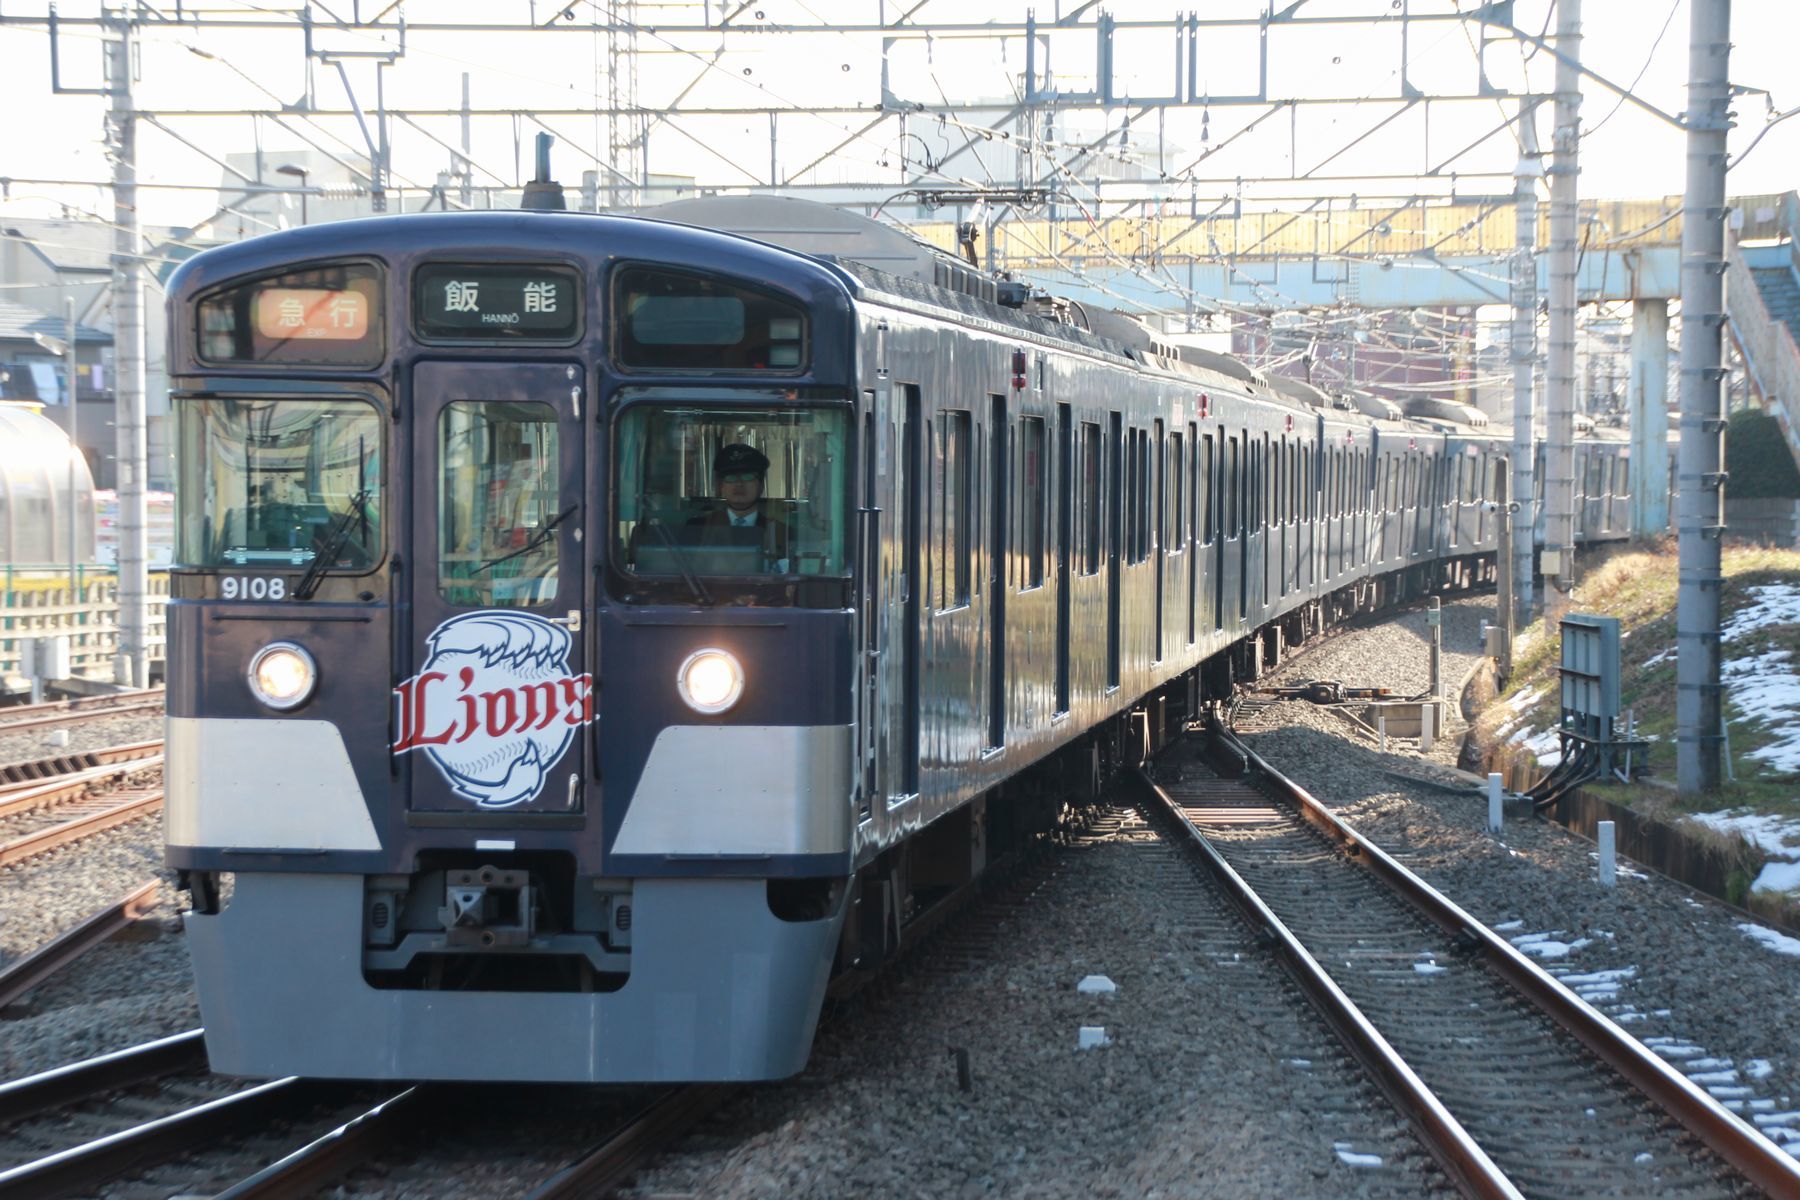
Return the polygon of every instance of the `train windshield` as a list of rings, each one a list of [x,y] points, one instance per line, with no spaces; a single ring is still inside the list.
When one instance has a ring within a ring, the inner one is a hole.
[[[310,401],[185,398],[176,400],[179,474],[177,485],[177,565],[233,569],[309,567],[321,553],[329,553],[326,569],[364,570],[381,556],[381,464],[382,422],[374,405],[355,400]]]
[[[661,576],[696,583],[704,577],[842,577],[848,574],[847,525],[849,409],[845,406],[710,406],[703,403],[639,404],[626,408],[616,427],[613,513],[615,520],[614,558],[619,571],[639,577]]]

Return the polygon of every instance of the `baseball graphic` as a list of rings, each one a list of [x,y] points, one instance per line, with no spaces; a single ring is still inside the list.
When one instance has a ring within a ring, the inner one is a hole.
[[[592,722],[592,676],[569,674],[570,633],[536,615],[502,610],[467,613],[444,622],[426,639],[427,658],[418,673],[395,688],[399,711],[394,754],[423,750],[457,794],[485,809],[507,808],[535,799],[544,787],[549,771],[567,750],[576,729]]]

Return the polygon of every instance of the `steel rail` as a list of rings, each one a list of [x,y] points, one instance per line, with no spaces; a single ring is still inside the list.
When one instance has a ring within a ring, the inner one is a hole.
[[[112,707],[153,702],[161,704],[165,693],[163,688],[158,687],[29,704],[0,707],[0,733],[16,727],[15,721],[30,721],[40,717],[63,715],[99,709],[108,710]]]
[[[207,1062],[202,1030],[196,1029],[0,1084],[0,1123],[9,1123],[38,1115],[49,1110],[143,1081],[204,1068]]]
[[[43,807],[81,798],[93,783],[160,767],[165,759],[158,753],[141,759],[86,768],[60,777],[11,788],[0,788],[0,817],[10,816]]]
[[[1744,1176],[1771,1196],[1800,1196],[1800,1163],[1579,997],[1512,945],[1352,828],[1298,784],[1284,776],[1229,731],[1215,725],[1213,732],[1294,802],[1302,816],[1409,901],[1433,923],[1477,947],[1493,970],[1536,1006]]]
[[[0,1194],[11,1200],[52,1200],[91,1189],[134,1168],[170,1159],[225,1133],[261,1123],[314,1099],[322,1087],[293,1077],[267,1082],[0,1172]]]
[[[153,879],[34,950],[0,969],[0,1008],[11,1003],[23,994],[40,985],[70,964],[132,924],[154,905],[154,896],[161,882]]]
[[[0,866],[5,866],[120,825],[160,808],[165,800],[162,788],[126,792],[118,802],[60,823],[0,844]]]
[[[1395,1106],[1419,1132],[1428,1148],[1465,1195],[1490,1200],[1522,1200],[1523,1195],[1435,1094],[1284,923],[1212,845],[1181,805],[1140,770],[1137,777],[1140,785],[1188,834],[1202,861],[1254,929],[1270,939],[1277,958]]]
[[[212,1200],[297,1200],[314,1195],[326,1184],[371,1160],[403,1135],[406,1121],[411,1120],[439,1094],[437,1090],[415,1084],[214,1196]]]
[[[163,748],[163,739],[156,739],[96,750],[76,751],[65,754],[0,765],[0,795],[28,788],[38,784],[100,766],[158,754]]]
[[[626,1180],[645,1160],[726,1101],[737,1089],[728,1085],[685,1085],[665,1095],[575,1163],[558,1172],[528,1196],[528,1200],[574,1200],[607,1194]]]

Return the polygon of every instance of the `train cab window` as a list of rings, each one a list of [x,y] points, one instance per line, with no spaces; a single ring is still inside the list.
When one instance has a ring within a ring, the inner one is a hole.
[[[462,401],[446,405],[439,420],[438,577],[439,592],[453,604],[484,607],[528,607],[552,602],[558,589],[559,541],[553,530],[568,514],[558,508],[560,478],[556,413],[546,404]]]
[[[1020,583],[1021,590],[1035,588],[1043,585],[1045,573],[1048,510],[1048,488],[1045,421],[1038,417],[1022,417],[1020,423],[1017,476],[1019,480],[1019,497],[1017,507],[1021,524],[1019,546],[1023,561],[1023,577]]]
[[[690,371],[760,371],[796,373],[806,365],[808,328],[804,312],[797,304],[717,278],[647,267],[625,267],[618,272],[615,284],[614,355],[624,368]]]
[[[615,570],[633,581],[629,599],[709,603],[716,596],[707,579],[731,578],[743,586],[733,595],[753,595],[768,603],[782,602],[789,585],[825,578],[841,580],[850,572],[850,413],[847,406],[783,404],[770,395],[766,404],[729,406],[693,401],[628,403],[614,427],[612,554]]]
[[[202,360],[212,363],[366,368],[379,365],[384,355],[381,272],[373,264],[345,263],[296,270],[230,286],[203,297],[197,305],[197,353]]]
[[[178,445],[176,564],[187,568],[286,569],[311,567],[319,555],[328,555],[327,569],[359,571],[372,567],[381,555],[383,420],[374,406],[359,400],[256,400],[210,397],[177,399],[174,406]]]

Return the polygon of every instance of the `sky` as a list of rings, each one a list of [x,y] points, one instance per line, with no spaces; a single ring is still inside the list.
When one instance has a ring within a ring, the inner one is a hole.
[[[884,54],[889,92],[907,101],[962,109],[962,122],[918,116],[875,124],[885,64],[881,35],[804,32],[824,19],[875,23],[898,10],[883,0],[751,0],[737,20],[756,35],[662,33],[669,24],[715,19],[738,0],[690,0],[676,5],[637,4],[637,98],[643,106],[796,107],[778,119],[772,157],[768,117],[757,113],[657,120],[649,138],[649,171],[724,188],[766,183],[771,174],[807,185],[867,181],[871,197],[919,178],[944,187],[1008,182],[1020,163],[1028,132],[997,118],[1022,86],[1026,39],[965,34],[893,40]],[[1111,129],[1109,170],[1174,177],[1201,199],[1235,195],[1276,207],[1313,194],[1406,195],[1415,191],[1506,192],[1519,146],[1502,125],[1517,109],[1510,99],[1420,105],[1392,120],[1403,60],[1408,84],[1428,92],[1471,92],[1483,27],[1467,20],[1414,25],[1403,48],[1397,21],[1377,26],[1274,27],[1269,34],[1266,97],[1371,97],[1359,106],[1307,106],[1234,136],[1268,106],[1217,103],[1143,114],[1128,99],[1172,90],[1176,54],[1171,32],[1121,30],[1114,47],[1118,108],[1062,117],[1056,130],[1036,129],[1039,148],[1056,149]],[[233,32],[174,23],[145,33],[137,103],[164,116],[140,126],[140,176],[147,182],[195,187],[146,192],[141,209],[149,223],[190,225],[214,209],[224,158],[262,148],[268,167],[309,146],[351,157],[363,146],[353,117],[173,116],[201,108],[292,108],[309,93],[318,107],[345,108],[346,93],[336,65],[306,58],[300,32],[289,28]],[[44,3],[0,7],[0,102],[15,119],[0,142],[1,216],[111,211],[104,188],[48,181],[104,181],[103,98],[51,93],[49,37],[40,25],[10,23],[44,14]],[[587,109],[609,97],[606,38],[599,33],[433,33],[414,29],[381,83],[389,105],[448,110],[459,105],[465,71],[477,107]],[[1688,47],[1688,0],[1585,0],[1583,60],[1669,114],[1683,109]],[[1685,135],[1591,81],[1584,83],[1581,194],[1595,198],[1650,198],[1682,192]],[[1800,16],[1794,0],[1736,0],[1730,76],[1752,92],[1738,97],[1731,152],[1741,155],[1773,114],[1800,106],[1800,79],[1790,67]],[[1197,52],[1198,88],[1215,97],[1258,91],[1259,31],[1204,30]],[[1729,176],[1733,195],[1783,191],[1800,184],[1800,118],[1773,127]],[[461,137],[454,115],[392,123],[398,182],[432,183]],[[478,181],[509,185],[530,168],[531,120],[477,118],[470,147]],[[392,8],[414,25],[466,19],[558,21],[555,6],[530,0],[413,0]],[[1487,81],[1506,90],[1551,91],[1552,57],[1485,29]],[[557,173],[567,185],[608,155],[606,120],[577,113],[543,119],[560,136]],[[1092,27],[1043,35],[1037,66],[1063,92],[1093,87]],[[365,110],[375,106],[377,71],[369,52],[400,49],[396,38],[320,29],[314,48],[351,54],[342,67]],[[58,44],[64,85],[95,86],[102,78],[98,31],[64,27]],[[1453,12],[1460,0],[1308,0],[1301,16]],[[967,24],[1022,21],[1026,3],[930,0],[916,18]],[[1260,3],[1232,0],[1199,6],[1121,0],[1103,9],[1122,24],[1200,8],[1209,16],[1255,16]],[[216,1],[208,13],[292,15],[298,0]],[[1555,24],[1550,0],[1516,0],[1514,22],[1533,33]],[[627,6],[573,0],[574,25],[626,13]],[[1446,160],[1465,175],[1418,184],[1403,177]],[[97,4],[66,0],[61,16],[95,15]],[[1040,20],[1054,20],[1060,0],[1034,0]],[[313,13],[349,12],[358,0],[333,0]],[[1545,147],[1552,131],[1547,110],[1536,121]],[[365,16],[389,6],[380,0],[360,0]],[[1137,115],[1128,139],[1118,133],[1124,114]],[[1180,169],[1207,154],[1188,184]],[[975,142],[986,154],[945,156]],[[824,105],[863,110],[836,114],[809,111]],[[1312,171],[1326,180],[1271,179]]]

